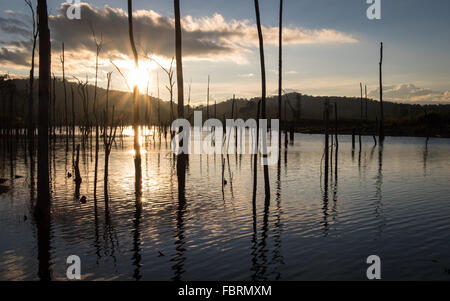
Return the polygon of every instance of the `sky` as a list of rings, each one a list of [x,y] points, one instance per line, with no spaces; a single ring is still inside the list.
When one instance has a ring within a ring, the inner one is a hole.
[[[283,67],[283,87],[286,92],[295,91],[309,95],[360,96],[360,81],[368,88],[370,98],[378,99],[378,67],[380,42],[384,43],[383,79],[385,100],[420,103],[450,103],[450,36],[448,32],[450,25],[450,0],[381,0],[381,20],[369,20],[365,13],[370,5],[364,0],[284,0],[283,20],[284,30]],[[99,85],[106,87],[106,73],[113,71],[112,88],[126,90],[136,82],[143,93],[147,92],[152,95],[168,100],[168,76],[160,66],[168,69],[174,53],[173,1],[161,0],[134,0],[133,5],[136,36],[141,68],[137,71],[133,69],[126,22],[127,0],[99,0],[82,2],[81,20],[69,20],[64,13],[68,5],[65,1],[48,0],[52,41],[52,72],[61,77],[61,43],[65,43],[66,74],[69,79],[89,77],[89,82],[94,83],[96,48],[92,32],[101,43]],[[261,93],[259,54],[254,5],[252,0],[181,0],[183,36],[183,66],[186,96],[191,85],[191,104],[206,103],[207,77],[211,77],[211,98],[219,102],[232,97],[258,97]],[[0,72],[20,76],[28,75],[31,49],[31,14],[24,1],[0,1]],[[276,94],[278,70],[278,32],[279,0],[260,0],[261,20],[263,28],[268,95]],[[128,80],[120,76],[111,61],[118,66]]]

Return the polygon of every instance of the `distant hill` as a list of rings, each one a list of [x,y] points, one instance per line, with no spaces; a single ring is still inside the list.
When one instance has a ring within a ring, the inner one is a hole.
[[[284,118],[284,104],[287,104],[286,111],[288,120],[292,122],[299,122],[318,121],[323,119],[323,109],[325,100],[329,99],[333,108],[336,101],[338,107],[338,116],[339,120],[359,121],[361,117],[361,102],[360,98],[336,97],[320,97],[291,93],[284,96],[282,101],[283,105],[282,114]],[[11,116],[9,106],[11,99],[9,91],[4,82],[0,89],[0,102],[1,116],[4,123],[6,118],[14,120],[17,126],[21,126],[28,110],[27,90],[28,80],[24,79],[15,79],[7,81],[14,84],[16,88],[13,98],[13,116]],[[384,104],[385,120],[399,120],[407,118],[417,118],[425,113],[436,112],[450,114],[450,105],[425,105],[392,103],[385,100]],[[167,124],[169,120],[169,102],[141,95],[140,99],[141,107],[141,121],[145,122],[146,115],[150,123],[157,123],[157,107],[160,102],[161,121]],[[132,93],[112,90],[109,97],[110,107],[114,105],[117,115],[121,115],[124,123],[129,123],[132,119]],[[69,116],[69,122],[71,114],[72,90],[73,91],[77,124],[84,117],[82,102],[77,83],[67,82],[67,97]],[[254,118],[257,111],[257,98],[251,99],[236,99],[235,118]],[[212,103],[209,110],[211,118],[215,116],[220,119],[231,118],[232,106],[232,98],[218,103],[216,109]],[[57,122],[60,123],[64,121],[64,92],[62,80],[57,78],[56,85],[56,100]],[[368,99],[367,104],[367,120],[372,123],[379,115],[379,102]],[[276,118],[278,113],[278,97],[268,97],[267,102],[267,112],[268,118]],[[99,110],[103,111],[105,103],[106,89],[98,88],[97,93]],[[89,108],[92,119],[92,109],[94,86],[88,85],[88,94],[90,101]],[[206,119],[206,107],[203,105],[185,110],[192,115],[192,109],[203,110]],[[35,116],[37,111],[37,96],[38,80],[35,84]],[[366,112],[366,103],[365,99],[362,103],[363,120],[365,120]],[[149,103],[147,116],[146,113],[146,103]],[[177,106],[174,102],[174,111],[176,115]]]

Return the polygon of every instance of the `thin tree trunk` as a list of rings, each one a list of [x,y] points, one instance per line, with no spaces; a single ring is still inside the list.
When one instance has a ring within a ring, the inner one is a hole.
[[[281,122],[282,92],[282,30],[283,4],[283,0],[280,0],[279,21],[279,65],[278,76],[279,74],[278,81],[278,118]],[[278,146],[280,150],[281,148],[281,129],[278,133]],[[279,157],[280,161],[281,157]]]
[[[324,173],[325,179],[325,185],[327,185],[328,181],[329,160],[329,100],[326,100],[325,105],[324,111],[325,129],[324,128],[325,138],[324,154],[325,164],[325,169]]]
[[[102,45],[102,41],[98,42],[95,35],[94,30],[93,30],[93,36],[96,46],[96,54],[95,81],[94,90],[93,111],[95,119],[95,156],[94,179],[94,201],[98,200],[97,199],[97,190],[98,170],[98,166],[99,144],[99,123],[97,103],[97,97],[98,75],[98,65],[99,55],[101,51]]]
[[[139,140],[139,102],[139,90],[136,84],[133,89],[133,121],[134,135],[135,165],[135,184],[136,200],[140,199],[142,187],[141,186],[142,171],[141,170],[141,154]],[[139,65],[138,60],[138,56],[134,40],[133,26],[132,11],[132,1],[128,0],[128,14],[129,36],[130,42],[134,58],[135,67],[137,70]]]
[[[161,142],[161,122],[160,105],[160,95],[159,78],[159,73],[157,73],[157,99],[158,97],[157,103],[157,107],[158,121],[159,135],[159,142]]]
[[[253,196],[252,200],[253,208],[253,212],[255,212],[256,208],[256,202],[257,182],[257,171],[258,153],[259,133],[259,123],[260,113],[261,101],[258,101],[257,107],[256,122],[257,122],[256,137],[255,147],[253,161]]]
[[[184,87],[182,61],[182,46],[181,25],[180,0],[174,0],[175,24],[175,36],[176,56],[177,78],[178,107],[178,118],[184,118]],[[186,154],[182,153],[177,156],[177,165],[178,187],[178,196],[180,201],[184,201],[185,197],[184,195],[185,193],[186,159]],[[188,143],[185,141],[180,142],[180,147],[182,147],[182,143]]]
[[[365,120],[367,124],[368,121],[368,105],[367,90],[367,85],[365,85]]]
[[[35,57],[35,53],[38,33],[36,21],[35,11],[31,2],[26,0],[26,3],[30,8],[32,16],[33,32],[33,42],[31,60],[31,66],[29,80],[29,84],[28,107],[28,128],[29,150],[30,156],[34,156],[34,128],[35,130],[34,121],[34,79]]]
[[[335,102],[334,105],[335,111],[334,109],[335,117],[335,137],[336,149],[336,153],[338,150],[339,145],[338,138],[338,117],[337,106],[337,102]]]
[[[67,90],[65,76],[65,58],[64,43],[62,43],[62,54],[61,58],[62,68],[63,78],[64,98],[65,120],[66,136],[66,152],[67,152],[69,147],[68,136],[68,116],[67,97]]]
[[[266,76],[265,72],[264,49],[264,45],[261,24],[260,17],[259,4],[259,0],[254,0],[255,9],[257,25],[259,41],[260,56],[261,74],[262,93],[261,102],[261,114],[262,119],[266,119]],[[264,171],[265,190],[265,194],[266,200],[270,200],[270,190],[269,175],[267,163],[266,161],[263,167]],[[263,147],[263,157],[267,158],[267,148],[265,136],[268,134],[265,131],[262,145]]]
[[[76,155],[74,163],[74,167],[75,179],[74,179],[76,187],[75,188],[75,198],[78,199],[79,199],[80,193],[80,186],[82,182],[82,179],[80,174],[79,165],[79,159],[80,145],[78,144],[76,148]]]
[[[208,75],[207,91],[207,109],[206,107],[207,111],[207,119],[209,119],[209,94],[210,80],[210,76]]]
[[[382,144],[384,140],[384,119],[383,100],[383,91],[382,76],[382,72],[383,52],[383,43],[381,43],[380,48],[380,53],[379,72],[379,87],[380,107],[380,125],[379,138],[380,144]]]
[[[73,85],[71,85],[71,96],[72,104],[71,102],[72,114],[72,152],[74,156],[75,150],[75,108],[74,101],[75,103],[74,94]]]

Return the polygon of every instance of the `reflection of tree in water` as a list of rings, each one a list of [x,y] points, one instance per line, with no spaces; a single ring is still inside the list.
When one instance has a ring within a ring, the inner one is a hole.
[[[322,223],[323,227],[323,234],[324,236],[328,236],[329,227],[329,223],[328,219],[329,215],[328,210],[329,210],[328,205],[329,205],[328,186],[328,172],[326,172],[325,175],[324,185],[323,198],[323,205],[322,207],[323,219]]]
[[[280,172],[281,166],[281,162],[282,161],[278,160],[277,169],[277,176],[276,197],[275,201],[276,203],[276,207],[274,213],[274,228],[273,232],[274,244],[274,248],[272,254],[272,258],[271,263],[274,267],[275,280],[279,280],[281,277],[281,271],[279,270],[284,263],[284,258],[281,252],[281,248],[282,242],[281,237],[283,228],[283,224],[281,220],[281,216],[283,212],[281,204],[281,177]]]
[[[262,221],[261,234],[259,241],[258,242],[257,225],[257,219],[256,204],[253,204],[253,211],[252,215],[253,221],[253,228],[251,239],[251,279],[254,281],[260,281],[267,280],[273,276],[277,280],[281,278],[281,268],[284,264],[284,258],[281,252],[282,241],[281,238],[283,225],[281,219],[283,213],[281,203],[281,191],[280,166],[281,162],[279,159],[277,169],[277,178],[276,201],[276,205],[274,213],[273,244],[273,248],[271,252],[271,258],[269,258],[269,251],[268,246],[270,245],[269,238],[270,238],[269,231],[270,203],[269,199],[264,202],[264,209]]]
[[[135,212],[133,222],[133,228],[132,232],[133,238],[133,246],[132,250],[133,254],[132,258],[133,260],[133,264],[135,267],[133,278],[137,280],[140,280],[142,276],[140,270],[142,266],[141,261],[141,233],[140,226],[142,211],[142,172],[141,168],[140,155],[135,157]],[[134,145],[136,154],[140,154],[141,151],[138,143]]]
[[[334,165],[335,163],[334,171],[333,200],[333,205],[332,209],[333,217],[333,223],[335,224],[337,221],[337,217],[338,209],[337,211],[338,191],[338,157],[339,149],[337,143],[336,146],[335,156]]]
[[[104,219],[103,239],[104,245],[104,252],[105,256],[109,256],[113,259],[114,267],[116,267],[117,260],[115,254],[115,249],[119,247],[119,243],[117,235],[112,222],[109,204],[109,200],[105,198]],[[107,194],[106,190],[104,194]]]
[[[426,171],[427,173],[427,168],[428,152],[428,145],[429,139],[427,136],[425,143],[425,145],[423,153],[423,167],[424,177],[426,177],[427,176]]]
[[[133,264],[135,267],[133,278],[136,280],[140,280],[142,276],[140,271],[142,266],[141,261],[141,233],[140,226],[142,211],[142,201],[140,196],[137,196],[135,204],[135,210],[133,222],[133,227],[132,231],[133,241],[132,247],[133,257],[132,255]]]
[[[378,172],[376,178],[375,186],[376,192],[375,196],[376,200],[374,206],[375,204],[375,209],[374,214],[376,219],[380,221],[377,227],[378,228],[377,235],[378,233],[378,238],[380,237],[386,223],[385,219],[383,215],[382,191],[383,177],[383,144],[379,144],[378,161]]]
[[[180,280],[185,271],[184,266],[186,259],[185,254],[186,248],[184,247],[185,243],[185,239],[184,235],[185,231],[184,216],[186,212],[185,186],[186,166],[187,157],[185,154],[181,154],[177,156],[177,168],[178,190],[178,203],[176,213],[176,229],[174,237],[175,237],[175,256],[170,260],[174,263],[172,269],[174,272],[173,280]]]

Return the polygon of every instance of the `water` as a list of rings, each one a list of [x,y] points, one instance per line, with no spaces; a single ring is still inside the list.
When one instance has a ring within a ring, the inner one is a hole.
[[[366,280],[367,256],[375,254],[381,257],[382,278],[388,280],[450,280],[450,186],[448,182],[450,170],[450,139],[430,139],[427,146],[424,138],[387,138],[383,148],[374,147],[372,137],[364,137],[361,154],[358,145],[352,156],[350,136],[339,136],[338,168],[336,174],[334,157],[327,184],[323,172],[323,136],[296,134],[295,143],[286,153],[282,151],[280,165],[270,166],[271,196],[270,204],[265,203],[262,171],[259,167],[257,209],[253,216],[251,156],[230,156],[224,167],[227,183],[222,194],[222,159],[220,155],[190,155],[186,187],[186,203],[179,202],[175,160],[166,144],[153,143],[151,136],[145,145],[142,157],[143,192],[141,203],[136,203],[132,137],[126,137],[113,148],[110,160],[109,203],[105,204],[103,194],[103,153],[101,148],[97,205],[93,199],[94,161],[89,151],[81,153],[80,166],[82,179],[81,192],[89,200],[84,205],[74,198],[74,181],[66,177],[67,172],[72,172],[72,152],[65,153],[64,141],[58,141],[52,161],[52,189],[53,193],[49,248],[50,262],[40,262],[50,271],[52,279],[66,279],[66,258],[73,253],[81,258],[82,277],[86,280],[172,280]],[[5,183],[11,190],[0,195],[0,280],[37,280],[39,263],[37,229],[31,210],[34,201],[30,188],[30,160],[25,158],[23,147],[19,145],[11,155],[2,146],[0,176],[9,180]]]

